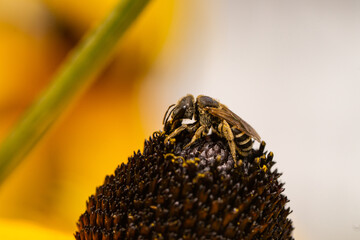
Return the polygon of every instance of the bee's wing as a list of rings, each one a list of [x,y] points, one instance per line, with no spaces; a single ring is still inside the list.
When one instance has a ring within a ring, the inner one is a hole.
[[[225,120],[232,126],[233,126],[238,129],[238,130],[243,131],[249,136],[253,138],[259,142],[261,141],[261,138],[257,132],[246,122],[237,115],[230,110],[224,105],[222,103],[220,108],[218,108],[206,107],[205,109],[212,115],[220,118]]]

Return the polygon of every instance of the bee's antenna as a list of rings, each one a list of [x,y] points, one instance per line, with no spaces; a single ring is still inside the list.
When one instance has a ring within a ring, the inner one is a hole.
[[[167,122],[169,117],[170,117],[171,114],[174,110],[174,108],[169,112],[170,109],[176,105],[177,104],[173,104],[169,106],[164,116],[163,120],[163,124],[165,124],[165,122]]]

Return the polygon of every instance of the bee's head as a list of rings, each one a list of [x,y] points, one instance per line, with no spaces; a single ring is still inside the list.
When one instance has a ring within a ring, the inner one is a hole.
[[[194,101],[195,103],[194,97],[190,94],[180,99],[174,108],[173,112],[172,113],[172,118],[175,119],[192,119],[195,112]]]
[[[197,106],[201,109],[206,108],[204,107],[218,108],[220,105],[220,103],[214,99],[210,97],[202,95],[199,95],[197,98]]]

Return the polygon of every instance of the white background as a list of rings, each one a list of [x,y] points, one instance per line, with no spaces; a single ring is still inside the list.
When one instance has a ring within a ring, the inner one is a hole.
[[[148,133],[160,128],[162,117],[167,107],[188,93],[209,95],[219,100],[252,125],[267,143],[267,148],[275,153],[276,166],[283,175],[280,179],[285,182],[286,194],[290,200],[289,205],[294,212],[289,216],[294,222],[295,230],[294,235],[295,239],[360,239],[360,39],[360,1],[245,1],[187,0],[177,2],[175,19],[170,38],[158,61],[140,89],[140,101],[145,127]],[[149,109],[149,100],[154,107]]]

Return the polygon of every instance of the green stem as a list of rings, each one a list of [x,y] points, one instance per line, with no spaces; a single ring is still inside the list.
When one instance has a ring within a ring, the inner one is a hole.
[[[0,146],[0,185],[5,179],[25,157],[48,130],[66,108],[71,103],[92,83],[97,73],[102,69],[119,39],[139,15],[150,0],[121,0],[120,2],[99,27],[92,32],[74,51],[57,73],[48,89],[44,93],[31,107],[14,128]]]

